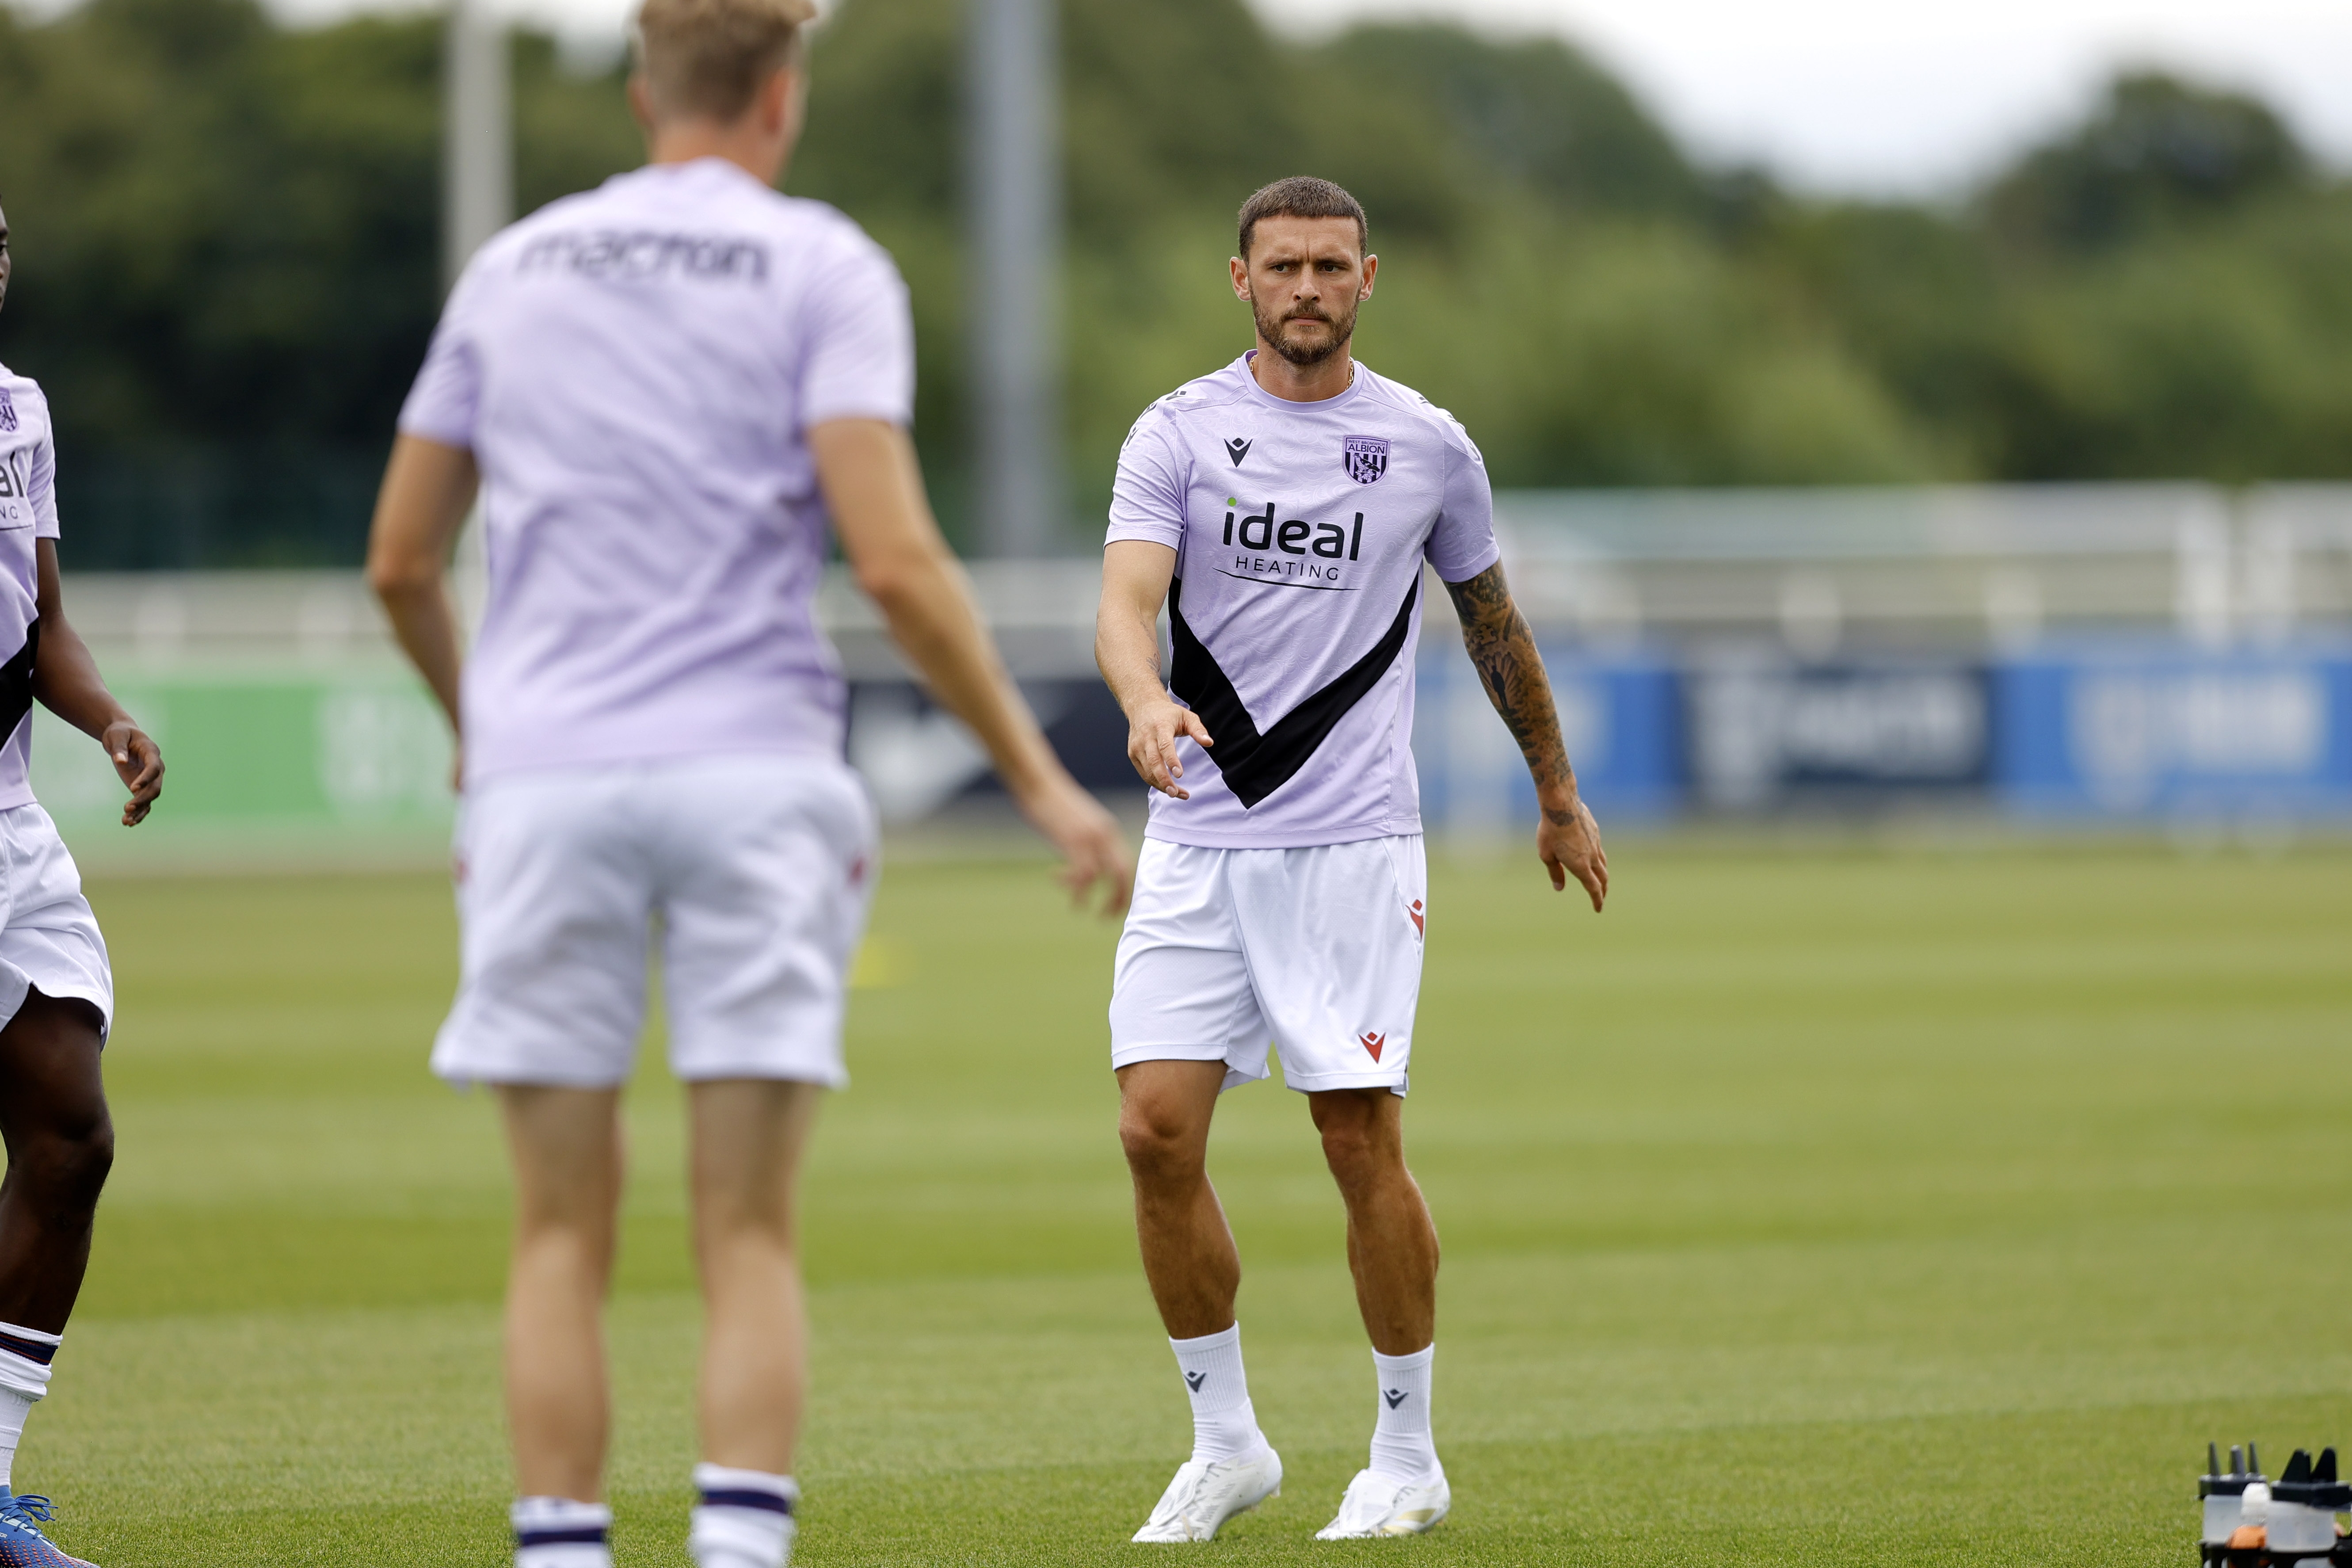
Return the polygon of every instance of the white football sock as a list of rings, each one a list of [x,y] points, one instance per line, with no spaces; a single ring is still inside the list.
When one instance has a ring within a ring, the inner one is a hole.
[[[1373,1352],[1379,1380],[1379,1408],[1375,1433],[1370,1443],[1369,1469],[1401,1481],[1417,1483],[1433,1480],[1443,1472],[1433,1445],[1430,1412],[1433,1345],[1407,1356],[1389,1356]]]
[[[693,1512],[688,1548],[698,1568],[785,1568],[795,1535],[799,1488],[791,1477],[703,1463],[695,1468],[692,1478],[700,1498]]]
[[[1245,1455],[1267,1445],[1259,1431],[1248,1394],[1237,1323],[1216,1334],[1170,1342],[1188,1389],[1195,1424],[1193,1459],[1211,1463]]]
[[[526,1497],[514,1503],[511,1515],[516,1539],[516,1568],[613,1568],[608,1538],[613,1515],[608,1506],[557,1497]]]
[[[11,1486],[14,1458],[31,1407],[46,1394],[52,1373],[51,1361],[61,1342],[61,1336],[0,1322],[0,1487]]]

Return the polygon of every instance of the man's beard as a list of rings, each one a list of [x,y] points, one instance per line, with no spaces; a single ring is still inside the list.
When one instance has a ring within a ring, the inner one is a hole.
[[[1325,362],[1345,347],[1351,338],[1356,314],[1352,305],[1344,318],[1293,312],[1284,316],[1270,316],[1254,304],[1254,312],[1257,334],[1288,363],[1306,369]],[[1319,344],[1303,345],[1289,341],[1282,328],[1291,320],[1311,320],[1328,322],[1334,328],[1330,337]]]

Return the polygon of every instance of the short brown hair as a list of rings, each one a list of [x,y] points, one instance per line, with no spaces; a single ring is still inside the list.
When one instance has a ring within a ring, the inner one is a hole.
[[[1267,217],[1352,218],[1358,229],[1360,254],[1368,249],[1368,222],[1362,206],[1348,191],[1333,182],[1311,176],[1292,176],[1269,184],[1254,194],[1243,205],[1238,216],[1239,254],[1246,260],[1257,222]]]
[[[816,15],[813,0],[644,0],[634,28],[636,55],[656,114],[665,117],[695,117],[731,123],[748,111],[762,82],[777,70],[796,62],[802,43],[801,28]]]

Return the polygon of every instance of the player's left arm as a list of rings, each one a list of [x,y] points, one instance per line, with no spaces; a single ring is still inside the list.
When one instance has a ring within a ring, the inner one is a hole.
[[[46,708],[100,742],[131,795],[121,814],[124,826],[135,826],[145,818],[162,789],[164,765],[158,744],[138,726],[108,689],[89,649],[64,616],[55,540],[36,539],[37,607],[41,633],[30,685],[34,695]]]
[[[1596,912],[1601,910],[1608,889],[1608,865],[1596,821],[1580,798],[1559,725],[1557,707],[1531,629],[1512,598],[1500,562],[1463,582],[1446,584],[1462,625],[1465,648],[1489,698],[1520,747],[1537,789],[1540,809],[1537,847],[1557,890],[1563,890],[1570,875],[1584,888]]]

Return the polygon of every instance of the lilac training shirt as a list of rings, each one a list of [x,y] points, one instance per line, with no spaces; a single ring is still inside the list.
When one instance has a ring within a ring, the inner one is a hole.
[[[1417,780],[1410,746],[1423,560],[1447,583],[1467,581],[1497,562],[1490,489],[1479,452],[1458,423],[1418,394],[1359,364],[1349,390],[1327,401],[1301,404],[1276,398],[1255,384],[1247,356],[1156,402],[1134,426],[1120,457],[1107,539],[1158,542],[1179,552],[1169,604],[1174,647],[1172,693],[1201,716],[1214,745],[1179,742],[1188,801],[1152,793],[1148,837],[1208,847],[1300,847],[1421,832]]]
[[[0,744],[0,810],[32,804],[35,800],[28,775],[32,664],[37,647],[37,539],[59,537],[55,491],[55,456],[48,405],[37,383],[0,367],[0,725],[7,726],[5,744]]]
[[[462,700],[469,782],[523,769],[728,752],[840,752],[845,693],[836,657],[814,620],[827,523],[805,432],[824,421],[855,416],[910,423],[914,374],[911,323],[904,284],[887,253],[835,208],[780,195],[730,162],[713,158],[643,168],[541,209],[485,244],[456,286],[398,424],[404,432],[473,451],[482,474],[489,585],[488,612],[465,670]]]

